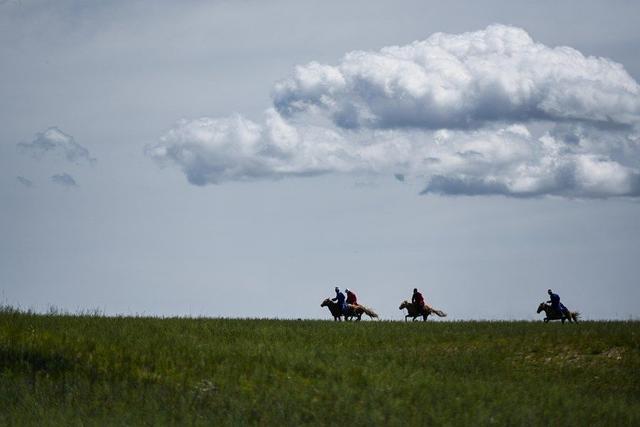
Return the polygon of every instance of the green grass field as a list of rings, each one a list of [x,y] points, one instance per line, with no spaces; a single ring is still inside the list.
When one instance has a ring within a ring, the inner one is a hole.
[[[318,321],[248,320],[36,315],[5,308],[0,311],[0,425],[121,425],[144,424],[232,425],[319,424],[350,425],[640,425],[640,322],[588,322],[572,325],[519,322],[375,322],[341,323]]]

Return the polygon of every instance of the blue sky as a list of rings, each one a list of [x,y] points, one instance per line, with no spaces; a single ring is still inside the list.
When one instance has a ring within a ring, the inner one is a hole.
[[[640,142],[638,135],[640,62],[636,52],[640,36],[633,19],[640,12],[634,2],[584,2],[578,10],[571,2],[498,2],[398,3],[339,2],[113,2],[92,6],[77,2],[7,2],[0,3],[0,119],[0,299],[9,304],[43,311],[51,304],[69,311],[99,309],[106,313],[313,318],[329,317],[319,306],[336,284],[356,290],[360,300],[388,319],[402,319],[398,306],[418,286],[429,302],[457,319],[536,319],[535,309],[549,287],[558,291],[568,306],[593,319],[638,317]]]

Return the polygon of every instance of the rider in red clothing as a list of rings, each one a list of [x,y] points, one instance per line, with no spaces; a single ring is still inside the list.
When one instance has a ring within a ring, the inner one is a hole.
[[[346,302],[348,304],[353,305],[357,305],[357,298],[356,294],[349,290],[350,289],[345,289],[346,295],[347,295]]]
[[[413,291],[412,302],[417,309],[418,309],[420,313],[423,313],[425,309],[425,302],[423,297],[421,293],[419,292],[418,291],[415,287]]]

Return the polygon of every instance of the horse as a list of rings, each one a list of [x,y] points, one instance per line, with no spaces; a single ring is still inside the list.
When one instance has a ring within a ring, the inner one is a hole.
[[[346,314],[343,314],[341,309],[338,303],[330,300],[332,299],[327,298],[322,302],[321,307],[328,307],[330,311],[334,318],[334,321],[341,321],[343,315],[346,321],[348,321],[355,317],[356,321],[360,321],[363,314],[367,314],[371,318],[378,318],[378,315],[372,310],[364,306],[360,305],[347,305],[348,309]]]
[[[564,324],[565,320],[569,320],[569,323],[576,322],[577,324],[580,313],[576,311],[572,312],[567,310],[569,312],[569,316],[567,316],[563,313],[557,311],[549,304],[542,302],[537,309],[537,313],[544,311],[546,315],[544,322],[546,323],[550,320],[561,320]]]
[[[348,307],[347,313],[345,316],[345,320],[349,320],[354,317],[356,318],[356,321],[360,321],[363,314],[369,315],[369,319],[378,318],[378,315],[371,309],[365,306],[358,304],[349,304]]]
[[[440,317],[445,317],[448,315],[440,310],[435,309],[427,305],[425,307],[422,311],[417,308],[414,304],[406,300],[401,303],[399,310],[407,309],[408,313],[405,317],[406,322],[410,316],[414,322],[418,316],[422,316],[425,322],[430,314],[434,314]]]

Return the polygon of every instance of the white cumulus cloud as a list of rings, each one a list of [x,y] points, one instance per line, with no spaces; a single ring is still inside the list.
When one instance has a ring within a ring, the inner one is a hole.
[[[350,52],[337,66],[315,63],[296,67],[293,76],[278,83],[273,90],[273,107],[266,110],[265,117],[259,124],[240,115],[180,121],[154,145],[146,148],[147,154],[160,163],[178,165],[193,185],[335,173],[380,173],[425,183],[423,193],[466,195],[500,194],[517,197],[552,195],[567,197],[640,197],[640,88],[620,64],[602,58],[586,57],[570,47],[551,48],[535,42],[524,30],[495,24],[482,31],[457,35],[437,34],[406,46],[385,48],[377,52]],[[530,125],[545,131],[534,137]]]
[[[484,30],[457,35],[437,33],[423,41],[417,41],[405,46],[386,47],[377,52],[358,51],[347,53],[337,66],[314,63],[296,67],[293,76],[278,83],[273,90],[274,106],[285,115],[311,111],[320,111],[328,114],[337,126],[349,128],[367,127],[390,128],[404,127],[443,128],[461,128],[478,127],[488,122],[542,120],[577,120],[598,123],[634,124],[640,117],[640,88],[620,64],[604,58],[588,57],[569,47],[549,47],[535,42],[523,29],[501,25],[492,25]]]
[[[423,193],[434,193],[460,195],[500,194],[519,197],[550,195],[569,197],[602,198],[617,196],[640,196],[640,139],[631,140],[623,133],[606,136],[624,146],[627,141],[636,155],[627,159],[616,159],[611,150],[593,148],[593,135],[580,135],[580,129],[574,129],[572,142],[568,144],[558,133],[556,128],[535,139],[523,125],[511,125],[505,128],[495,128],[470,131],[444,130],[435,132],[435,149],[431,151],[432,165],[428,171],[428,183]],[[564,129],[561,136],[565,136],[569,129]]]
[[[192,184],[200,185],[230,181],[242,181],[265,178],[275,179],[287,176],[305,176],[331,172],[352,172],[360,170],[377,170],[384,166],[389,167],[405,158],[407,147],[403,147],[403,142],[394,140],[364,144],[356,140],[360,137],[354,134],[349,139],[339,130],[315,126],[294,126],[281,117],[274,109],[268,109],[265,114],[266,118],[264,124],[259,124],[238,115],[224,118],[204,118],[193,120],[182,120],[162,138],[158,145],[147,147],[146,154],[160,162],[172,162],[180,166]],[[394,149],[402,151],[393,154]]]

